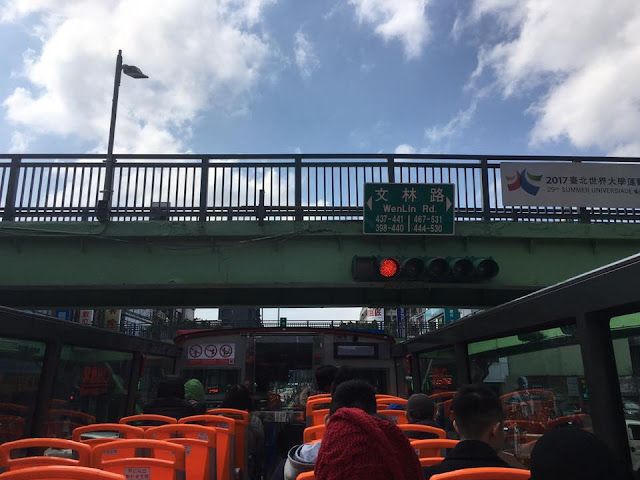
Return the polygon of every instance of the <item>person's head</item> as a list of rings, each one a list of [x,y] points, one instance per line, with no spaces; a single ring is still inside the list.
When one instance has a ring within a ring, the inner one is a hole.
[[[375,391],[374,387],[366,381],[357,379],[343,382],[336,388],[331,401],[329,415],[333,414],[340,408],[346,407],[353,408],[358,408],[372,415],[376,414],[377,408],[376,404]]]
[[[406,415],[409,423],[414,423],[418,421],[433,420],[435,412],[435,403],[425,394],[419,393],[411,396],[408,401],[406,408]]]
[[[158,386],[157,398],[185,398],[185,392],[184,383],[182,379],[178,376],[171,375],[167,376],[161,380]]]
[[[221,407],[249,411],[253,410],[253,402],[249,390],[243,385],[233,385],[227,392],[222,403]]]
[[[502,405],[497,395],[488,387],[481,385],[467,385],[460,388],[452,400],[452,407],[454,418],[454,427],[459,434],[462,440],[479,440],[488,444],[496,451],[500,451],[503,447],[505,435],[503,428],[504,424]]]
[[[517,379],[518,387],[521,390],[527,390],[529,387],[529,383],[527,378],[523,376],[521,376]]]
[[[189,400],[193,400],[197,402],[204,402],[206,398],[204,388],[201,382],[197,379],[194,378],[187,381],[184,385],[185,394],[185,398]]]
[[[554,430],[542,436],[532,450],[530,467],[531,475],[531,480],[563,480],[574,478],[583,480],[600,479],[616,480],[621,478],[615,457],[604,442],[589,432],[573,427],[568,427]]]
[[[333,395],[335,391],[340,384],[350,380],[357,379],[357,375],[355,371],[352,367],[344,365],[340,367],[337,371],[334,378],[333,382],[331,386],[330,393]]]
[[[316,369],[315,373],[315,377],[316,385],[319,391],[323,393],[328,393],[335,378],[338,370],[337,366],[331,365],[321,365]]]

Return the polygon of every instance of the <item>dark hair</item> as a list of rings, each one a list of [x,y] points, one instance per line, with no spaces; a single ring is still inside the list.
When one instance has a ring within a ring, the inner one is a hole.
[[[161,380],[158,386],[157,397],[160,398],[185,398],[184,382],[182,378],[174,375],[169,375],[171,376],[167,376]]]
[[[337,367],[333,365],[321,365],[316,369],[315,373],[316,385],[319,391],[324,392],[329,392],[332,384],[335,378],[338,371]]]
[[[332,384],[330,393],[333,395],[338,386],[342,383],[351,380],[358,379],[355,369],[347,365],[340,367],[337,371],[334,379]]]
[[[612,452],[603,441],[591,433],[574,427],[567,427],[554,430],[542,436],[532,450],[530,468],[532,480],[552,480],[574,478],[586,480],[607,478],[605,479],[615,480],[623,478],[620,471],[618,462]]]
[[[492,390],[485,386],[481,385],[466,385],[461,387],[453,398],[452,403],[452,408],[457,427],[461,436],[472,439],[481,437],[491,426],[497,422],[502,422],[504,418],[501,403],[498,397]]]
[[[377,410],[376,405],[375,390],[373,386],[364,380],[355,379],[346,381],[342,383],[335,389],[330,406],[330,416],[339,409],[345,407],[358,408],[373,416]]]
[[[221,408],[229,408],[248,411],[253,411],[253,402],[249,390],[243,385],[234,385],[227,391],[221,406]]]
[[[408,401],[406,408],[407,413],[407,417],[414,421],[427,420],[433,420],[435,409],[435,402],[425,394],[418,393],[411,396]]]

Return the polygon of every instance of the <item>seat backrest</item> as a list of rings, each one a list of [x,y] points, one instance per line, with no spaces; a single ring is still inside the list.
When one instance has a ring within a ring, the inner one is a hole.
[[[39,467],[31,467],[4,473],[0,477],[4,480],[50,480],[54,479],[83,480],[127,480],[124,475],[107,472],[98,469],[78,466],[41,466]]]
[[[407,434],[411,439],[411,432],[433,434],[437,436],[437,438],[444,439],[446,438],[446,434],[445,430],[435,427],[426,425],[414,424],[407,423],[398,425],[398,428]]]
[[[234,480],[235,451],[235,437],[236,429],[235,420],[230,418],[217,415],[197,415],[195,416],[185,417],[179,420],[179,424],[197,424],[216,428],[216,452],[217,462],[218,480]]]
[[[130,439],[138,439],[144,437],[144,429],[126,424],[103,423],[96,424],[75,428],[72,434],[72,440],[84,443],[91,446],[109,442],[119,438]]]
[[[331,398],[331,394],[329,393],[321,393],[323,394],[319,394],[313,395],[308,397],[307,401],[310,401],[322,398]]]
[[[419,458],[420,463],[421,467],[426,467],[438,465],[444,460],[444,457],[426,457],[422,458]]]
[[[377,410],[377,415],[383,415],[396,424],[404,424],[408,423],[406,415],[406,411],[402,410],[392,410],[381,409]]]
[[[304,472],[299,474],[296,478],[296,480],[314,480],[315,478],[315,476],[314,471],[307,471],[309,472]]]
[[[176,425],[168,425],[150,428],[145,433],[145,438],[156,440],[163,440],[185,446],[185,464],[186,478],[190,480],[215,480],[217,475],[216,458],[216,440],[217,428],[193,424],[178,424]],[[165,451],[158,451],[158,458],[166,459],[171,453]]]
[[[402,405],[406,407],[408,401],[409,400],[398,397],[384,397],[386,398],[382,398],[376,399],[376,404],[378,408],[387,406],[388,405],[393,404],[397,404]]]
[[[180,480],[184,478],[185,464],[185,447],[174,443],[159,440],[139,439],[122,439],[95,446],[91,454],[92,467],[111,472],[122,474],[128,478],[149,478],[155,480]],[[114,458],[108,452],[113,449],[118,450],[130,449],[139,450],[144,449],[145,452],[149,452],[149,457]],[[166,452],[166,457],[162,452]]]
[[[330,410],[327,408],[321,409],[313,410],[310,417],[307,417],[307,426],[313,426],[324,425],[326,416],[328,415]]]
[[[62,438],[67,438],[75,428],[95,423],[96,419],[94,416],[79,411],[64,409],[49,409],[47,412],[47,417],[44,424],[44,436]]]
[[[234,419],[236,424],[235,440],[236,468],[240,468],[242,472],[248,473],[248,442],[250,418],[250,413],[247,411],[228,408],[215,408],[207,411],[207,414],[225,416]]]
[[[462,469],[440,474],[433,475],[430,480],[526,480],[530,478],[530,471],[521,469],[494,467],[482,467],[480,468],[474,468]]]
[[[30,438],[10,442],[6,442],[0,446],[0,467],[4,470],[10,470],[47,465],[74,466],[84,466],[89,467],[91,464],[91,447],[82,443],[76,442],[69,440],[53,438]],[[42,449],[43,455],[35,455],[16,458],[12,458],[12,452],[25,449]],[[45,454],[47,449],[52,449],[70,451],[72,452],[63,457]]]
[[[178,423],[176,418],[166,416],[162,415],[150,414],[140,414],[138,415],[128,416],[120,419],[119,423],[122,424],[133,425],[141,428],[145,430],[152,427],[167,424],[174,424]]]
[[[459,442],[458,440],[442,439],[427,439],[423,440],[415,440],[409,441],[419,458],[436,457],[441,457],[441,450],[454,448]]]
[[[309,443],[313,441],[322,439],[326,429],[326,427],[323,423],[322,425],[317,425],[305,428],[303,435],[303,443]]]
[[[331,402],[331,397],[322,397],[324,398],[312,399],[314,400],[308,399],[305,409],[306,422],[307,426],[319,425],[324,423],[324,419],[325,415],[329,412],[329,406]]]
[[[441,392],[429,395],[430,400],[431,399],[437,404],[453,398],[457,392],[453,391],[449,391],[447,392]]]

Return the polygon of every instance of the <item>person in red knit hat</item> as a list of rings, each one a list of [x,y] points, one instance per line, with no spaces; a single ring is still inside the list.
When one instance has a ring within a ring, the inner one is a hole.
[[[424,478],[422,470],[417,456],[403,432],[388,420],[376,416],[375,389],[363,380],[351,380],[342,384],[336,389],[330,408],[330,416],[315,465],[315,476],[317,480],[419,480]],[[342,407],[346,403],[350,407]]]

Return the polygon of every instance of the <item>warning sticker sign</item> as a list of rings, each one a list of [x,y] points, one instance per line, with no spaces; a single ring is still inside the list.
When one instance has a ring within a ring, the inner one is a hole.
[[[187,349],[187,363],[191,365],[233,365],[235,361],[235,344],[231,343],[220,344],[208,343],[204,343],[202,344],[192,344]]]

